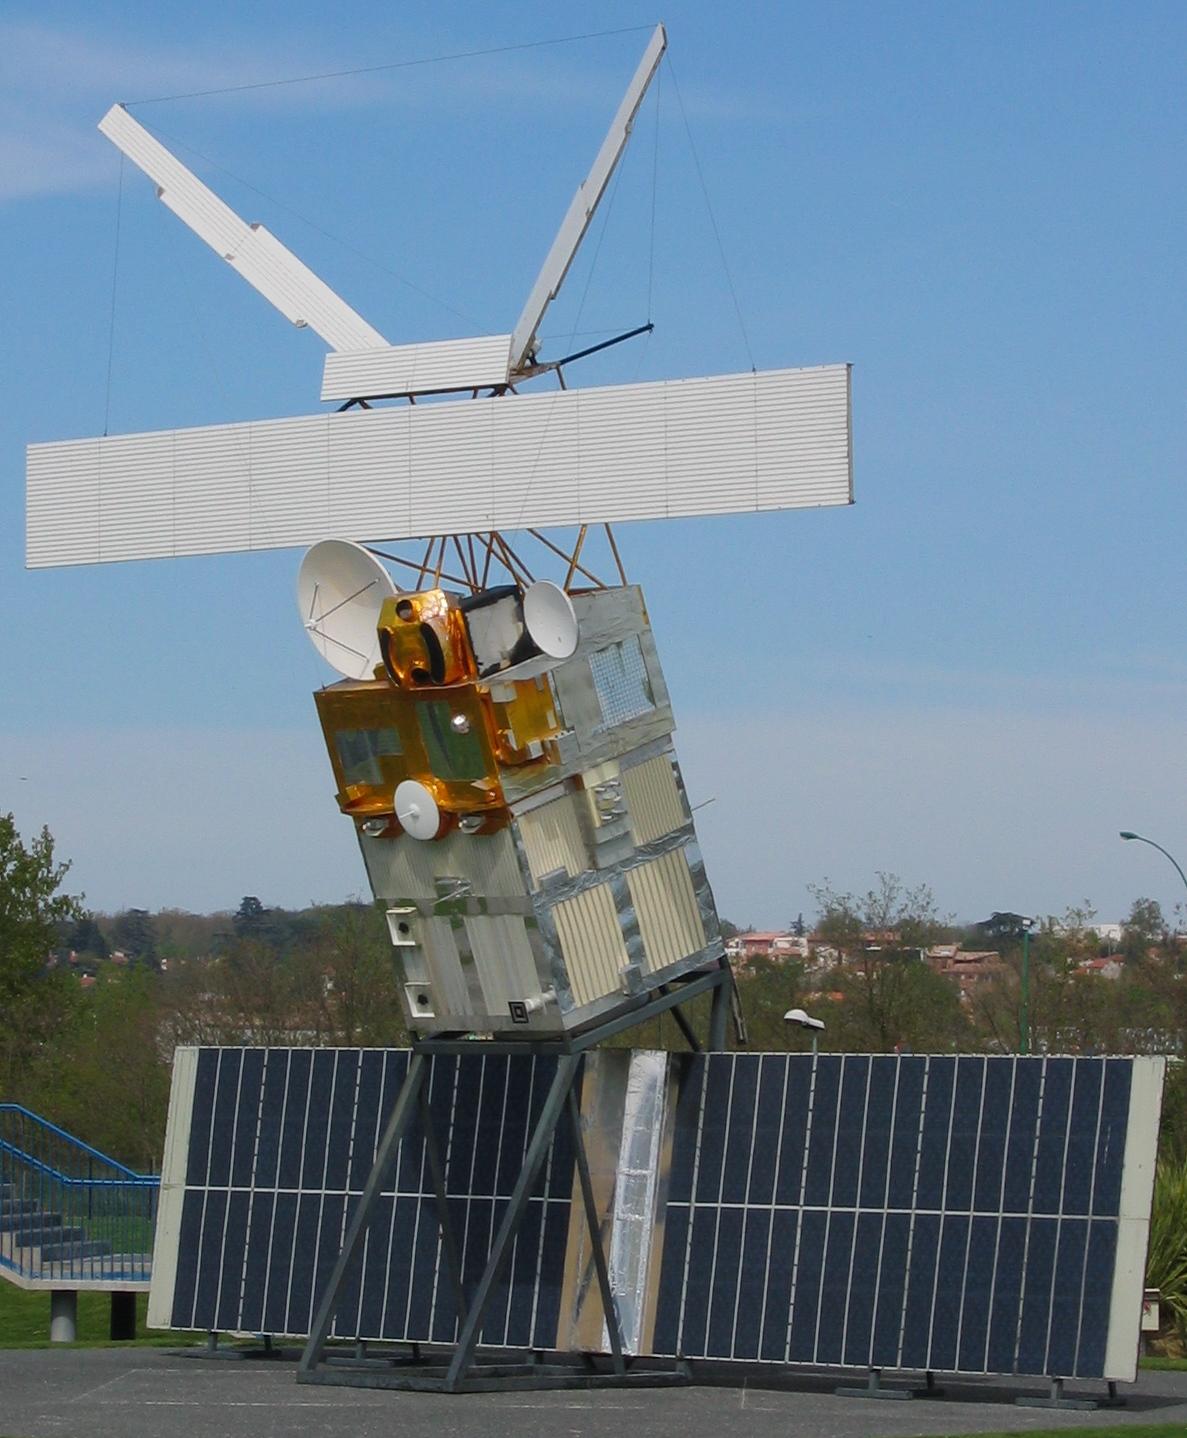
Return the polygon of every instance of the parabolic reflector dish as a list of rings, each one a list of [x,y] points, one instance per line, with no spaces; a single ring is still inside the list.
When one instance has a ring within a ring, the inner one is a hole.
[[[551,658],[563,660],[571,657],[576,650],[578,641],[578,626],[573,606],[567,594],[556,585],[545,579],[534,583],[525,591],[523,602],[524,623],[531,639],[541,652]]]
[[[389,574],[370,552],[354,542],[327,539],[314,545],[305,555],[298,574],[297,595],[301,619],[313,645],[328,663],[348,679],[370,679],[381,660],[377,631],[378,620],[384,600],[397,592]]]

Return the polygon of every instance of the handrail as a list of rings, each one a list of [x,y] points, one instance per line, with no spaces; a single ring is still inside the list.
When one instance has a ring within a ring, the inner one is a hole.
[[[131,1178],[143,1178],[151,1176],[141,1174],[100,1151],[36,1113],[19,1104],[10,1102],[1,1102],[0,1113],[17,1113],[69,1143],[86,1154],[107,1164]]]
[[[160,1181],[157,1175],[138,1173],[18,1103],[0,1103],[0,1279],[60,1287],[140,1285],[149,1281]]]
[[[7,1152],[41,1173],[67,1186],[89,1188],[160,1187],[160,1176],[140,1174],[116,1164],[124,1173],[125,1177],[104,1179],[68,1175],[30,1154],[6,1140],[0,1138],[0,1151]]]

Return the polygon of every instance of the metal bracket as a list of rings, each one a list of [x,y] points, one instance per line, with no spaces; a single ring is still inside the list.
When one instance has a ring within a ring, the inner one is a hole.
[[[1049,1396],[1042,1398],[1023,1395],[1015,1397],[1014,1402],[1016,1406],[1050,1409],[1061,1409],[1086,1411],[1095,1410],[1099,1403],[1094,1399],[1083,1397],[1065,1397],[1063,1390],[1064,1378],[1053,1376],[1050,1380]]]
[[[905,1388],[886,1388],[881,1386],[881,1369],[871,1368],[868,1372],[868,1379],[865,1387],[841,1385],[834,1389],[836,1396],[857,1398],[908,1401],[915,1396],[912,1390]]]

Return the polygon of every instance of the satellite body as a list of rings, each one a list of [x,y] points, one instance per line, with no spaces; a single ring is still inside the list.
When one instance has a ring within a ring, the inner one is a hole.
[[[722,954],[718,923],[672,743],[673,715],[641,593],[634,585],[565,594],[539,583],[524,592],[512,585],[462,598],[438,590],[391,597],[384,602],[377,634],[383,661],[372,680],[344,680],[315,695],[343,812],[354,820],[374,895],[385,908],[403,978],[407,1021],[417,1033],[463,1031],[520,1037],[557,1036],[638,1003],[648,992]],[[541,637],[557,653],[543,653],[531,635],[533,599],[549,607]]]

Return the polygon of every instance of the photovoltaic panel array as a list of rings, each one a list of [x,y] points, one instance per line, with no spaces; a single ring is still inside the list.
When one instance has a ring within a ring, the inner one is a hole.
[[[154,1282],[152,1323],[184,1329],[304,1335],[310,1328],[313,1308],[341,1248],[345,1229],[372,1166],[378,1138],[408,1067],[407,1051],[278,1049],[179,1050],[181,1087],[190,1089],[185,1113],[171,1115],[171,1141],[184,1148],[184,1179],[176,1195],[182,1201],[158,1222],[176,1226],[175,1239],[159,1235],[155,1258],[165,1266]],[[519,1171],[556,1060],[480,1056],[435,1059],[427,1088],[464,1285],[473,1286],[481,1274],[494,1230]],[[419,1118],[403,1143],[340,1310],[337,1332],[380,1340],[451,1342],[456,1335],[458,1302],[449,1260],[437,1223],[433,1175]],[[547,1160],[485,1330],[487,1343],[529,1347],[548,1346],[555,1338],[557,1289],[539,1283],[539,1275],[560,1270],[569,1222],[572,1156],[562,1129]]]
[[[1127,1379],[1134,1378],[1163,1065],[1162,1059],[947,1056],[674,1055],[608,1050],[585,1055],[580,1100],[603,1235],[629,1353],[762,1362]],[[178,1050],[148,1316],[154,1327],[306,1335],[409,1061],[403,1050]],[[466,1295],[473,1294],[556,1065],[555,1058],[475,1054],[431,1059],[428,1099]],[[425,1134],[417,1122],[404,1142],[334,1320],[338,1337],[448,1343],[458,1331],[454,1270],[439,1230]],[[600,1351],[606,1343],[576,1182],[571,1133],[560,1125],[482,1336],[486,1345]]]
[[[1114,1301],[1128,1293],[1135,1351],[1133,1288],[1117,1290],[1118,1268],[1142,1271],[1145,1238],[1122,1232],[1121,1204],[1134,1075],[1134,1060],[1077,1058],[713,1055],[686,1060],[666,1207],[655,1353],[893,1369],[1105,1377]]]

